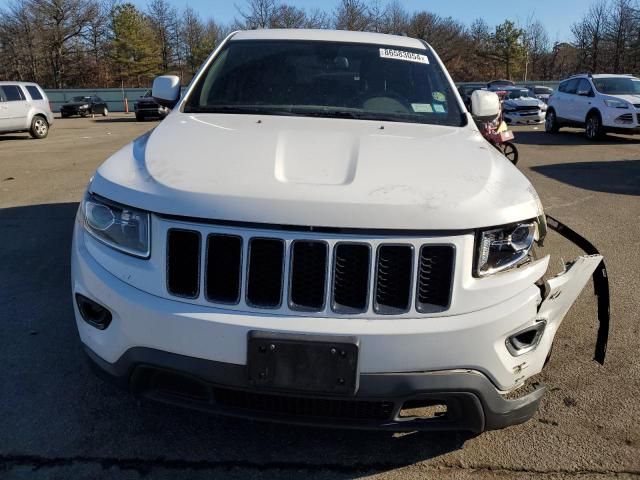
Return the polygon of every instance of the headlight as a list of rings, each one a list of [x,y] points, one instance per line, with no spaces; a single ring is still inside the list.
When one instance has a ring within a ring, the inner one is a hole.
[[[526,258],[533,245],[536,233],[536,224],[532,222],[525,222],[503,227],[482,231],[478,234],[475,272],[476,276],[485,276],[506,270],[513,267]]]
[[[104,200],[92,195],[88,194],[83,201],[82,210],[84,217],[84,226],[86,231],[98,240],[115,249],[137,257],[148,258],[150,254],[150,219],[148,213]]]
[[[546,111],[548,107],[546,103],[544,103],[541,99],[539,105],[539,106],[542,111]]]
[[[78,108],[83,109],[88,109],[89,107],[89,105],[87,104],[83,104],[85,105],[82,105]]]
[[[628,109],[630,105],[626,102],[621,100],[611,99],[605,99],[604,101],[607,106],[613,108]]]

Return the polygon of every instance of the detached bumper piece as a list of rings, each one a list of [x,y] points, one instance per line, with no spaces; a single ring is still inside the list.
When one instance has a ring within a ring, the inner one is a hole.
[[[604,260],[601,260],[595,269],[592,276],[594,285],[594,293],[597,297],[598,311],[598,319],[599,325],[594,356],[594,360],[603,365],[606,356],[610,324],[610,294],[608,276]],[[573,230],[547,214],[546,218],[548,227],[561,235],[576,245],[583,250],[589,255],[601,255],[593,244]]]
[[[456,371],[385,374],[360,374],[358,392],[354,395],[325,395],[271,391],[251,386],[246,366],[211,361],[140,347],[130,349],[114,364],[107,363],[85,346],[86,351],[97,373],[142,397],[189,408],[226,415],[285,423],[331,427],[396,431],[418,431],[459,430],[477,433],[524,422],[534,415],[546,387],[540,386],[517,400],[507,399],[500,394],[486,376],[474,371]]]

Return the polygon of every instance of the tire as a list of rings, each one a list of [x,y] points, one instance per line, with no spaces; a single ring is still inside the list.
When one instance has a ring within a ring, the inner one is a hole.
[[[44,117],[37,115],[32,119],[31,126],[29,132],[32,138],[37,139],[42,139],[47,137],[49,129],[49,125],[47,121]]]
[[[603,128],[600,113],[594,112],[589,114],[586,120],[585,125],[585,135],[587,139],[591,141],[595,141],[604,137],[605,133]]]
[[[509,160],[515,165],[518,163],[519,153],[515,145],[511,142],[505,142],[500,145],[500,149],[504,156]]]
[[[136,121],[141,122],[145,120],[144,116],[140,114],[136,114]]]
[[[80,111],[80,115],[82,118],[86,118],[89,114],[90,113],[86,110],[85,110],[81,112]]]
[[[105,106],[103,110],[102,115],[104,117],[108,116],[108,112],[109,114],[107,107]]]
[[[557,117],[554,110],[550,110],[546,112],[545,123],[545,132],[550,133],[558,133],[560,128],[558,124]]]
[[[67,113],[61,112],[61,118],[67,118],[70,116]]]

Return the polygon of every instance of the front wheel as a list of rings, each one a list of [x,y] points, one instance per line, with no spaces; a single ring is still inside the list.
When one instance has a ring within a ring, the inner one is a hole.
[[[548,133],[557,133],[559,130],[559,126],[557,120],[557,118],[554,111],[549,111],[546,113],[545,122],[545,131]]]
[[[37,116],[33,118],[29,132],[32,137],[36,139],[42,139],[48,136],[49,125],[47,120],[40,116]]]
[[[602,126],[602,122],[599,114],[595,113],[591,113],[587,119],[585,127],[585,134],[586,138],[592,141],[600,139],[604,136],[604,130]]]
[[[509,160],[515,165],[517,164],[519,155],[518,151],[516,147],[513,143],[509,142],[505,142],[500,145],[500,149],[504,156]]]

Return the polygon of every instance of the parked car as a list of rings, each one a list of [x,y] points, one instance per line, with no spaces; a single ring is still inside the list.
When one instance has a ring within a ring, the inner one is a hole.
[[[162,119],[171,111],[167,107],[160,105],[152,96],[152,91],[148,90],[136,103],[134,108],[137,121],[143,121],[148,118],[158,118]]]
[[[550,98],[545,127],[546,131],[550,133],[557,133],[562,126],[571,126],[584,128],[586,137],[591,141],[602,137],[608,132],[631,134],[640,133],[640,79],[630,75],[599,74],[595,75],[586,74],[573,76],[561,82],[557,90]]]
[[[66,103],[61,106],[60,111],[62,118],[66,118],[74,115],[78,115],[82,117],[99,114],[103,116],[108,116],[108,110],[107,103],[99,97],[95,95],[90,95],[88,96],[75,96]]]
[[[553,89],[546,86],[530,85],[526,87],[529,91],[529,96],[536,98],[543,101],[543,102],[548,103],[548,99],[553,93]]]
[[[479,90],[485,89],[487,85],[481,84],[466,84],[458,87],[458,91],[462,99],[464,104],[468,111],[471,111],[471,96],[474,91]]]
[[[487,88],[496,90],[495,89],[499,87],[504,87],[515,86],[515,82],[514,82],[510,80],[506,80],[502,79],[503,80],[496,80],[492,81],[487,84]]]
[[[45,93],[37,83],[0,81],[0,134],[22,132],[28,132],[33,138],[40,139],[47,137],[50,127],[53,123],[54,118],[49,105],[49,101]]]
[[[219,413],[295,423],[401,430],[458,429],[478,432],[522,422],[534,415],[545,389],[536,383],[517,391],[546,364],[559,324],[603,258],[596,254],[575,258],[558,277],[544,278],[550,260],[542,245],[549,224],[531,183],[494,147],[479,148],[480,134],[436,52],[423,40],[365,32],[272,29],[233,32],[205,62],[181,98],[179,77],[165,76],[155,79],[152,94],[159,103],[173,109],[161,124],[109,158],[96,172],[81,203],[74,229],[71,262],[73,299],[76,322],[85,351],[103,374],[140,396]],[[496,118],[501,105],[495,92],[475,91],[473,113],[478,118]]]
[[[531,96],[529,89],[518,87],[494,87],[494,89],[506,92],[503,104],[504,112],[504,119],[507,124],[537,124],[544,123],[547,106],[544,102]]]

